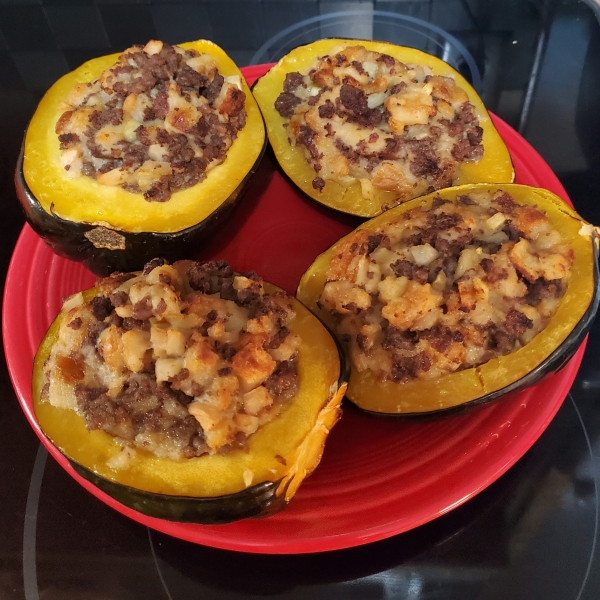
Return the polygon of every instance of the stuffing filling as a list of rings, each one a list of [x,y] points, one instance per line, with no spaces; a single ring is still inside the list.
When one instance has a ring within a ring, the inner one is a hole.
[[[494,357],[510,353],[522,347],[544,328],[557,309],[566,289],[573,260],[573,252],[550,223],[546,215],[536,207],[518,205],[508,193],[499,191],[493,193],[473,192],[452,202],[436,198],[429,209],[419,207],[408,211],[375,231],[357,230],[330,260],[326,283],[318,305],[334,316],[336,333],[346,346],[354,368],[361,372],[369,370],[380,379],[401,383],[418,378],[429,379],[482,364]]]
[[[114,66],[108,69],[92,82],[76,84],[62,107],[63,112],[56,125],[62,163],[69,179],[84,176],[93,178],[103,185],[117,186],[134,193],[143,193],[146,201],[168,201],[172,193],[196,184],[204,179],[207,171],[224,161],[228,150],[246,122],[245,97],[239,76],[223,76],[218,72],[216,61],[208,54],[173,46],[154,40],[143,46],[135,46],[125,51]]]
[[[405,64],[388,55],[366,50],[363,46],[337,47],[331,54],[321,57],[305,72],[293,72],[286,75],[283,90],[275,102],[275,108],[285,119],[290,144],[300,149],[315,172],[312,188],[322,190],[328,181],[335,181],[345,186],[360,182],[363,197],[370,198],[376,190],[393,192],[400,202],[452,185],[460,173],[461,164],[465,161],[478,161],[483,154],[482,135],[474,107],[469,101],[467,94],[452,78],[433,75],[431,69],[424,65]]]
[[[116,437],[131,449],[142,448],[162,457],[187,458],[245,447],[247,438],[279,414],[298,390],[297,359],[300,337],[287,328],[296,315],[285,292],[266,293],[261,280],[253,273],[237,274],[223,261],[202,264],[190,261],[179,261],[170,265],[157,259],[147,264],[142,274],[115,274],[97,282],[98,295],[86,303],[80,293],[66,300],[59,336],[45,365],[46,382],[41,398],[54,405],[72,409],[84,416],[88,430],[101,429]]]

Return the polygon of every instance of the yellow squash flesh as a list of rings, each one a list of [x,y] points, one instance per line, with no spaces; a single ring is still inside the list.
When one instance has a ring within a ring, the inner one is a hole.
[[[567,290],[555,314],[546,327],[524,347],[508,355],[496,358],[480,366],[449,374],[434,380],[414,380],[401,384],[376,379],[370,371],[358,372],[352,365],[347,397],[354,403],[365,410],[393,414],[410,414],[437,411],[461,405],[494,393],[519,380],[531,372],[562,345],[587,312],[596,294],[594,241],[592,237],[592,228],[572,209],[558,197],[547,190],[514,184],[493,185],[482,184],[449,188],[406,203],[362,224],[358,229],[370,232],[375,231],[404,212],[418,206],[428,207],[437,195],[446,200],[453,200],[472,191],[507,191],[520,205],[534,205],[545,212],[553,227],[559,231],[564,242],[572,248],[575,255]],[[317,258],[301,279],[296,297],[334,330],[333,316],[318,307],[317,303],[325,285],[329,262],[346,238],[343,238]]]
[[[43,97],[28,127],[25,140],[23,169],[26,183],[45,211],[67,221],[106,226],[131,233],[144,232],[174,233],[200,223],[217,210],[236,190],[254,166],[262,152],[265,136],[262,117],[244,78],[235,64],[220,47],[205,39],[182,44],[183,48],[209,53],[216,61],[220,73],[225,76],[240,75],[246,98],[247,123],[229,150],[225,161],[208,172],[205,180],[189,188],[176,192],[168,202],[147,202],[141,194],[130,193],[117,186],[100,185],[96,180],[84,176],[69,180],[60,161],[59,144],[54,126],[65,109],[60,106],[75,84],[91,81],[115,63],[119,54],[105,56],[91,60],[59,79]]]
[[[483,134],[484,156],[477,162],[463,163],[460,176],[454,185],[482,182],[513,182],[514,170],[508,150],[493,124],[489,115],[477,93],[461,75],[442,60],[413,48],[402,47],[384,42],[344,39],[325,39],[294,49],[282,59],[254,85],[253,92],[265,119],[269,140],[279,163],[291,180],[313,199],[325,205],[340,211],[364,217],[371,217],[381,213],[384,205],[392,206],[397,204],[394,192],[378,191],[372,200],[363,198],[359,181],[347,188],[334,181],[327,181],[321,193],[311,186],[316,174],[313,167],[306,162],[301,149],[291,146],[288,141],[286,130],[283,126],[286,121],[274,108],[275,101],[282,91],[286,74],[297,71],[302,72],[313,64],[317,57],[328,54],[337,46],[362,45],[368,50],[390,55],[404,63],[428,65],[435,75],[452,77],[467,94],[476,111]]]
[[[71,460],[106,480],[150,493],[199,498],[231,496],[263,482],[272,482],[277,488],[277,495],[283,495],[288,503],[302,481],[319,463],[327,435],[340,416],[340,405],[346,387],[345,383],[338,385],[341,371],[339,354],[335,341],[319,320],[297,301],[292,300],[296,316],[288,328],[302,337],[298,365],[300,389],[281,415],[248,438],[249,451],[235,450],[226,454],[206,455],[196,458],[177,460],[161,458],[139,449],[128,467],[116,471],[106,463],[119,454],[121,445],[105,431],[86,429],[83,417],[68,409],[58,408],[39,400],[44,383],[43,366],[57,337],[62,313],[53,323],[39,348],[34,364],[32,387],[35,413],[42,431],[59,450]],[[94,289],[85,292],[84,299],[90,299],[96,294]],[[266,285],[270,293],[276,288]]]

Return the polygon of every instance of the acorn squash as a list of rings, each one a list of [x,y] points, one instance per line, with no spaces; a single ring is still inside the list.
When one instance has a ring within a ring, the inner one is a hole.
[[[136,447],[135,457],[123,468],[109,466],[111,460],[121,452],[121,444],[104,430],[87,430],[83,418],[72,409],[56,407],[41,399],[44,382],[44,366],[58,337],[58,333],[65,311],[60,313],[50,327],[34,359],[32,389],[35,414],[42,431],[49,441],[65,455],[76,472],[122,504],[149,516],[176,521],[210,524],[224,523],[244,518],[266,516],[283,509],[294,495],[301,483],[319,463],[327,436],[341,414],[340,404],[344,395],[347,376],[344,371],[341,352],[325,326],[297,300],[291,299],[296,316],[289,325],[290,332],[301,334],[302,342],[298,351],[299,391],[289,402],[283,412],[248,438],[248,448],[184,459],[162,458]],[[82,293],[84,301],[91,300],[97,293],[93,288]],[[265,282],[265,290],[270,294],[281,290]]]
[[[227,152],[225,161],[207,172],[204,179],[192,186],[173,193],[169,200],[162,202],[148,202],[142,193],[133,193],[115,185],[102,185],[93,178],[82,176],[70,180],[63,166],[55,127],[64,110],[63,102],[76,83],[92,81],[117,61],[118,53],[91,60],[59,79],[42,98],[27,129],[15,179],[18,196],[30,225],[57,254],[83,263],[96,274],[104,275],[114,271],[140,270],[146,262],[159,255],[172,260],[191,256],[202,241],[225,220],[261,159],[266,144],[263,119],[240,70],[221,48],[206,39],[180,45],[186,49],[211,54],[222,76],[239,76],[245,97],[246,122]]]
[[[384,230],[385,225],[411,209],[422,206],[428,208],[436,198],[455,202],[465,195],[474,192],[508,192],[519,205],[536,207],[545,212],[552,227],[561,234],[562,242],[572,250],[574,255],[569,282],[556,311],[542,330],[523,346],[505,355],[497,356],[478,366],[448,373],[434,379],[417,379],[401,382],[376,378],[370,370],[359,371],[352,363],[347,397],[360,408],[370,412],[398,415],[419,415],[445,412],[459,408],[478,405],[532,385],[548,374],[559,370],[579,347],[590,328],[598,307],[598,243],[596,231],[561,199],[547,190],[516,184],[492,185],[486,184],[449,188],[406,203],[360,225],[355,231],[341,239],[317,258],[302,277],[297,292],[297,297],[335,331],[335,322],[331,312],[324,310],[319,300],[327,282],[327,272],[332,258],[339,254],[345,242],[358,231],[370,233]]]
[[[428,66],[434,76],[449,77],[463,90],[471,103],[482,130],[481,143],[483,147],[483,155],[479,160],[463,162],[458,177],[454,179],[452,185],[457,185],[481,182],[513,182],[514,170],[508,150],[493,124],[481,100],[475,91],[460,74],[440,59],[412,48],[398,46],[385,42],[345,39],[324,39],[296,48],[284,57],[253,85],[253,92],[265,119],[269,141],[281,167],[293,183],[314,200],[339,211],[363,217],[372,217],[406,199],[382,183],[379,189],[369,186],[369,191],[363,193],[360,180],[355,179],[351,182],[324,178],[316,189],[314,182],[321,172],[321,164],[314,167],[307,162],[301,148],[290,143],[285,119],[275,107],[276,100],[287,85],[286,76],[291,73],[304,72],[311,67],[316,59],[331,52],[336,46],[340,56],[344,53],[338,48],[361,45],[368,50],[391,56],[404,64]],[[350,144],[351,150],[361,150],[343,137],[334,141]],[[384,159],[385,147],[373,150]],[[433,190],[427,190],[409,196],[414,197]],[[347,137],[357,132],[348,131]],[[362,125],[358,119],[359,133]],[[337,123],[335,116],[331,123]]]

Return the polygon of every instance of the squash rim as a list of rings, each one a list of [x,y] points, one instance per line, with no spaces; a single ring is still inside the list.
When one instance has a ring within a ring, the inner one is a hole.
[[[361,409],[374,414],[402,417],[416,417],[445,414],[480,405],[536,383],[550,371],[560,369],[575,352],[592,324],[600,303],[599,238],[595,230],[589,236],[573,235],[573,239],[580,242],[579,250],[574,247],[576,255],[571,278],[577,274],[579,285],[574,289],[572,280],[555,314],[545,328],[523,348],[504,356],[497,357],[479,366],[448,374],[434,380],[416,380],[401,385],[390,382],[374,382],[372,377],[357,374],[350,363],[351,374],[346,397]],[[409,201],[360,225],[318,256],[302,277],[296,296],[331,327],[331,318],[317,307],[315,293],[321,290],[325,275],[322,270],[336,247],[357,230],[371,230],[389,218],[415,207],[429,203],[436,197],[451,199],[470,191],[501,190],[510,192],[518,203],[534,204],[533,198],[547,203],[541,206],[553,221],[573,218],[572,228],[587,224],[568,204],[549,190],[520,184],[492,184],[480,183],[449,188]],[[401,400],[394,410],[380,398],[373,401],[360,396],[362,385],[373,391],[390,396],[394,393],[400,396],[402,391],[417,395],[420,387],[432,394],[441,392],[448,398],[461,382],[481,393],[460,401],[420,410],[401,410]],[[560,318],[571,309],[564,301],[566,297],[572,298],[583,288],[585,308],[578,311],[575,317],[566,320],[568,327],[560,332]],[[503,366],[506,361],[518,374],[504,385],[495,385],[494,369],[498,369],[499,360],[505,372],[510,370]],[[557,346],[547,352],[543,351],[544,342],[557,328],[560,339]],[[535,363],[523,373],[524,357]],[[515,195],[515,190],[529,196],[530,202],[524,201],[522,196]],[[550,206],[557,210],[548,214]],[[564,239],[565,231],[558,228]]]
[[[24,139],[23,177],[32,194],[49,217],[58,216],[65,221],[106,227],[131,233],[151,232],[162,233],[175,233],[201,223],[219,208],[254,169],[266,146],[266,137],[263,119],[244,76],[234,62],[219,46],[205,39],[177,44],[184,48],[210,53],[217,61],[219,70],[223,75],[239,75],[246,98],[247,121],[229,150],[225,161],[208,172],[205,180],[193,186],[177,192],[166,202],[147,202],[141,194],[134,194],[115,187],[103,186],[91,178],[83,177],[71,180],[66,177],[59,160],[59,148],[53,126],[61,113],[57,106],[76,82],[91,80],[113,64],[121,53],[116,53],[91,59],[63,76],[52,85],[41,100],[27,128]]]
[[[343,213],[369,218],[381,213],[381,205],[374,208],[360,206],[353,208],[361,202],[359,197],[360,183],[357,182],[346,188],[334,182],[327,182],[320,193],[311,186],[316,173],[305,160],[300,150],[290,146],[283,125],[286,120],[276,112],[273,106],[275,99],[281,91],[286,73],[302,69],[310,65],[316,57],[341,44],[364,45],[367,49],[387,53],[404,62],[426,64],[433,69],[434,74],[450,76],[465,90],[471,103],[475,106],[483,133],[484,155],[477,163],[463,163],[461,173],[452,187],[478,182],[495,183],[514,182],[515,170],[507,147],[494,125],[488,112],[478,94],[462,75],[441,59],[416,49],[381,41],[344,38],[327,38],[295,48],[282,58],[254,83],[252,89],[265,121],[267,136],[280,166],[291,181],[313,200]],[[352,196],[353,204],[349,209],[344,200],[345,195]]]
[[[145,512],[141,506],[128,504],[107,490],[114,489],[126,494],[128,490],[133,490],[136,494],[155,499],[171,499],[178,502],[213,504],[219,499],[234,499],[238,496],[248,496],[252,499],[259,493],[268,494],[269,499],[282,498],[273,505],[261,506],[261,511],[267,509],[267,515],[278,510],[287,504],[301,483],[318,465],[328,434],[339,418],[341,411],[340,405],[346,388],[345,360],[340,347],[325,325],[296,299],[289,295],[294,305],[297,322],[292,322],[291,331],[301,325],[299,317],[315,329],[315,336],[326,348],[320,357],[334,362],[321,369],[320,375],[326,379],[327,385],[322,382],[320,388],[324,393],[322,398],[312,400],[312,405],[299,412],[308,412],[312,420],[300,422],[304,429],[289,452],[295,461],[283,466],[275,460],[271,468],[279,467],[271,476],[246,486],[242,479],[237,481],[238,489],[230,489],[222,485],[220,492],[201,495],[186,492],[164,491],[134,485],[120,477],[107,477],[106,473],[109,468],[105,466],[100,470],[72,454],[48,432],[49,428],[42,425],[45,418],[40,412],[45,410],[54,418],[67,416],[71,421],[77,421],[80,429],[87,433],[98,434],[113,456],[117,454],[119,445],[112,436],[102,431],[88,432],[83,423],[83,418],[72,410],[58,408],[40,400],[43,364],[49,352],[63,316],[62,310],[53,321],[39,346],[35,356],[31,388],[32,394],[33,412],[41,434],[69,463],[76,473],[117,501],[143,513],[162,518],[168,517]],[[296,396],[280,416],[249,438],[251,463],[254,459],[253,451],[257,445],[252,437],[268,429],[272,438],[281,428],[281,420],[298,404]],[[193,470],[193,463],[198,464],[202,473],[202,464],[216,455],[176,461],[148,456],[142,457],[150,463],[162,463],[163,468],[172,468],[175,463]],[[312,352],[312,346],[302,349],[298,368],[304,382],[312,371],[305,372],[307,368],[317,364],[314,360],[307,362],[307,354]],[[244,451],[235,450],[224,456],[224,462],[231,462],[237,458],[243,458]],[[269,450],[268,439],[262,433],[260,450],[275,455],[277,450]],[[305,448],[302,457],[302,448],[312,434],[311,442],[318,452],[311,454],[311,447]],[[284,434],[289,433],[290,425],[296,427],[298,418],[295,414],[296,419],[284,424]],[[228,522],[233,519],[200,521],[195,518],[185,519],[197,522]],[[267,284],[269,293],[280,288]],[[89,288],[84,294],[94,295],[95,288]],[[99,485],[93,480],[100,480],[104,485]],[[136,448],[138,455],[144,452]],[[263,512],[258,512],[250,516],[257,516]]]

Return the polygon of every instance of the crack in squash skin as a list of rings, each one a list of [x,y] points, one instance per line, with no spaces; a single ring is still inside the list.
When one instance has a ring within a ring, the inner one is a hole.
[[[475,107],[480,126],[483,130],[484,156],[477,162],[467,162],[462,164],[460,175],[454,185],[470,184],[481,182],[513,182],[514,171],[508,150],[494,126],[479,96],[463,77],[446,63],[435,57],[415,49],[398,46],[386,42],[346,39],[325,39],[294,49],[284,57],[253,85],[253,92],[265,119],[269,141],[280,165],[289,178],[311,198],[327,206],[343,212],[363,217],[372,217],[382,212],[384,206],[393,206],[398,203],[393,192],[379,190],[373,199],[368,200],[362,197],[360,181],[346,187],[334,181],[327,181],[321,192],[314,189],[312,183],[317,174],[305,159],[301,148],[294,147],[289,144],[286,131],[283,126],[286,121],[274,108],[275,100],[282,91],[286,74],[308,68],[317,57],[327,54],[335,47],[341,45],[361,45],[369,50],[391,55],[403,63],[428,65],[435,75],[452,77],[467,94],[470,101]]]
[[[429,207],[436,196],[449,201],[473,191],[507,191],[519,204],[536,206],[545,212],[552,225],[576,253],[567,290],[555,314],[545,328],[524,347],[510,354],[495,358],[480,366],[449,374],[434,380],[414,380],[401,384],[390,381],[379,381],[368,371],[359,374],[352,366],[347,398],[365,411],[396,415],[419,415],[443,412],[478,405],[534,384],[547,374],[557,371],[577,350],[590,328],[599,305],[597,236],[590,231],[583,235],[580,231],[587,225],[579,215],[559,198],[547,190],[516,184],[479,184],[449,188],[406,203],[362,224],[358,229],[372,231],[406,211],[417,206]],[[330,259],[347,238],[343,238],[317,258],[302,277],[296,297],[333,329],[332,316],[318,307],[317,303],[326,282],[326,275]]]
[[[69,179],[61,164],[59,142],[54,130],[62,111],[60,104],[76,83],[90,81],[115,63],[119,53],[91,60],[59,79],[42,98],[27,129],[23,149],[23,160],[17,166],[16,179],[17,192],[31,226],[57,254],[82,262],[96,274],[104,275],[116,270],[128,271],[142,268],[144,263],[158,255],[172,259],[181,258],[210,233],[223,221],[239,197],[243,187],[260,162],[266,143],[263,119],[243,76],[235,64],[220,47],[205,39],[179,45],[184,48],[209,53],[216,61],[220,74],[240,76],[245,95],[246,123],[229,150],[225,161],[209,171],[202,182],[175,193],[168,202],[147,202],[142,193],[130,193],[117,186],[105,186],[88,177]],[[113,229],[124,238],[125,249],[97,247],[85,235],[98,226]]]
[[[303,479],[310,474],[319,463],[327,436],[341,415],[340,405],[346,388],[341,356],[337,344],[323,324],[299,302],[291,298],[297,316],[289,326],[290,331],[302,336],[298,362],[300,389],[285,411],[249,438],[249,449],[176,461],[162,458],[138,449],[128,467],[118,470],[109,468],[106,462],[120,453],[120,444],[102,430],[87,431],[83,418],[71,410],[58,408],[40,400],[44,379],[44,363],[58,334],[62,313],[55,319],[39,348],[34,361],[32,388],[35,413],[43,433],[69,460],[77,472],[121,503],[150,516],[173,520],[211,524],[228,522],[242,518],[268,515],[284,508],[291,499]],[[90,300],[96,293],[93,288],[84,292],[84,300]],[[278,289],[274,286],[265,284],[269,294]],[[246,479],[250,470],[254,478],[248,486]]]

